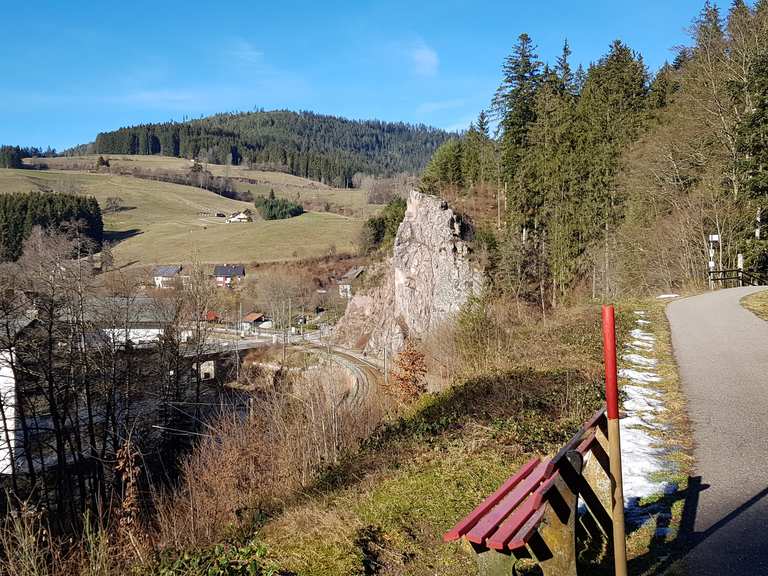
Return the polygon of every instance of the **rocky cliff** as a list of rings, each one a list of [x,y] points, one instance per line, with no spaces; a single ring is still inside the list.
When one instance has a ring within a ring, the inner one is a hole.
[[[384,264],[383,281],[379,287],[353,297],[336,331],[337,341],[347,346],[363,348],[369,353],[381,355],[385,347],[393,353],[398,351],[408,336],[420,337],[455,315],[471,295],[479,293],[482,286],[482,272],[473,264],[468,241],[473,233],[471,229],[442,199],[413,191],[409,195],[405,217],[397,232],[391,259]]]

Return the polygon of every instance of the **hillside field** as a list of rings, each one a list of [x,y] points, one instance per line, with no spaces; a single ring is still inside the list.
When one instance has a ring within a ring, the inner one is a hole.
[[[187,262],[195,255],[203,263],[229,262],[258,263],[321,256],[335,248],[340,253],[352,251],[363,220],[328,213],[310,212],[293,219],[267,222],[256,219],[252,224],[225,224],[224,219],[200,214],[222,212],[227,214],[254,206],[250,203],[228,199],[198,188],[118,175],[56,170],[15,170],[1,169],[0,174],[0,192],[26,192],[36,190],[53,190],[94,195],[104,210],[108,197],[121,197],[123,207],[119,212],[103,214],[107,237],[116,243],[113,249],[116,266]],[[162,159],[171,161],[186,162],[178,159]],[[280,174],[289,179],[296,177]]]
[[[206,163],[202,166],[214,176],[231,178],[237,191],[250,191],[254,196],[267,195],[273,190],[277,197],[281,197],[311,205],[310,209],[328,203],[340,208],[345,212],[360,217],[368,217],[380,207],[368,203],[366,191],[354,189],[335,188],[319,182],[285,173],[250,169],[246,166],[235,166]],[[102,156],[108,159],[112,170],[128,171],[135,170],[177,173],[187,173],[193,164],[190,159],[155,155],[130,155],[106,154]],[[99,155],[86,155],[81,156],[46,158],[29,158],[24,161],[29,166],[44,165],[51,169],[88,172],[94,170]]]

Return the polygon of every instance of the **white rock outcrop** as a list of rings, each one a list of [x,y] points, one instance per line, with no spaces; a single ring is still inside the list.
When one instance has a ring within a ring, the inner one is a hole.
[[[396,235],[392,258],[386,265],[383,282],[380,286],[364,294],[354,295],[337,329],[337,340],[349,346],[364,347],[369,353],[381,355],[385,347],[392,353],[398,352],[407,336],[421,337],[455,315],[471,296],[481,291],[483,274],[473,263],[468,242],[473,231],[441,198],[413,191],[409,195],[405,216]]]

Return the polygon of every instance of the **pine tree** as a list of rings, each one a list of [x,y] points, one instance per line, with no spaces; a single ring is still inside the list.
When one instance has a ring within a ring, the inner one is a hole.
[[[463,141],[458,139],[451,139],[440,146],[433,156],[423,174],[421,186],[424,191],[435,194],[448,185],[457,189],[464,185],[463,172]]]
[[[650,86],[649,91],[648,105],[650,109],[657,110],[666,107],[670,102],[671,96],[679,89],[679,83],[675,78],[675,69],[666,61],[656,74]]]
[[[489,136],[489,122],[488,117],[485,110],[481,110],[478,117],[477,122],[477,129],[480,134],[486,138],[490,137]]]
[[[483,137],[472,123],[464,137],[462,145],[462,164],[461,168],[462,176],[462,182],[469,188],[476,186],[481,183],[483,144],[484,146]]]
[[[739,139],[739,149],[744,159],[741,164],[741,171],[747,193],[752,198],[760,201],[763,206],[768,207],[768,139],[768,54],[759,59],[753,67],[753,73],[748,84],[754,108],[752,112],[746,117],[740,128]]]
[[[574,83],[574,79],[570,64],[568,59],[572,53],[568,42],[566,38],[561,54],[557,59],[556,65],[555,69],[561,85],[561,88],[564,92],[575,93],[576,87]]]
[[[526,213],[527,197],[531,194],[527,189],[527,180],[519,174],[518,170],[528,145],[528,129],[531,123],[535,121],[535,99],[541,76],[541,64],[531,39],[527,34],[521,34],[512,52],[505,60],[502,68],[503,74],[502,82],[497,90],[492,103],[493,109],[500,121],[500,149],[501,177],[508,186],[507,191],[508,206],[522,215],[524,220],[530,216]],[[526,234],[525,227],[521,233]]]

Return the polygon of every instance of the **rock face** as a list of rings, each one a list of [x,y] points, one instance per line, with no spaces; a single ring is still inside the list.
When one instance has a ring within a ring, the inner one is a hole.
[[[436,197],[412,191],[408,199],[406,213],[396,235],[392,259],[385,265],[384,278],[381,285],[365,294],[354,295],[337,329],[336,335],[339,342],[352,347],[363,347],[370,353],[380,355],[386,347],[392,353],[399,351],[408,336],[421,337],[457,313],[470,296],[478,294],[482,286],[482,272],[473,265],[470,248],[467,242],[473,232],[448,206],[446,202]]]

